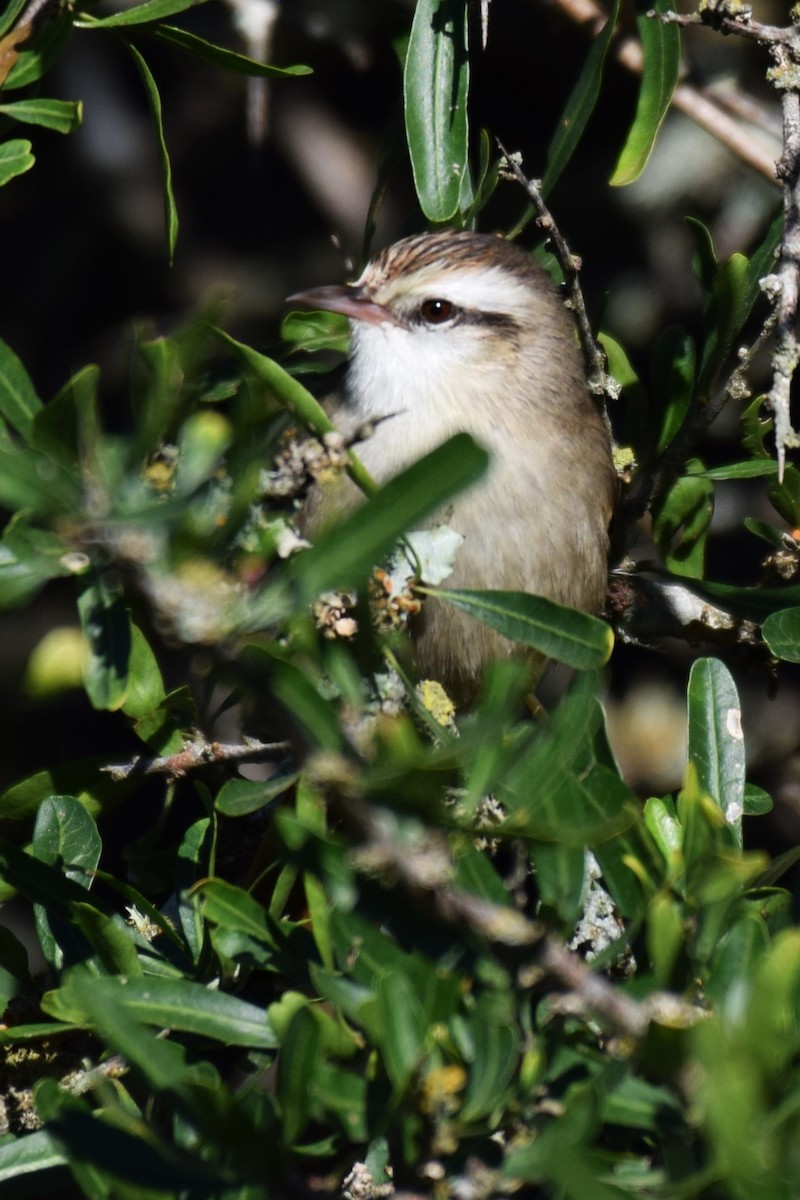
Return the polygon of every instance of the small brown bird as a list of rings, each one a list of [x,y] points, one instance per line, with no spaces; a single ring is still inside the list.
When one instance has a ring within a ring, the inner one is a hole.
[[[325,404],[333,421],[346,437],[377,421],[356,452],[380,484],[458,432],[466,431],[491,454],[490,469],[480,482],[462,493],[431,524],[444,520],[465,538],[445,587],[528,591],[594,613],[602,606],[607,578],[607,533],[615,488],[609,435],[588,391],[576,329],[546,273],[523,250],[497,236],[448,230],[406,238],[378,253],[355,283],[307,290],[289,297],[290,301],[343,314],[352,320],[350,358],[343,392]],[[455,699],[471,698],[488,661],[521,651],[490,628],[442,601],[427,601],[415,640],[416,663],[422,675],[439,679]],[[360,498],[355,486],[345,480],[333,495],[318,486],[309,498],[303,520],[311,536]],[[543,668],[541,656],[531,656],[532,677]]]

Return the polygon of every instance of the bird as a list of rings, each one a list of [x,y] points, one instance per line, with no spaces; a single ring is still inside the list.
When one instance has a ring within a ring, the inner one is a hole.
[[[445,522],[464,537],[445,588],[525,591],[595,614],[601,609],[607,586],[608,531],[616,488],[610,435],[589,389],[575,322],[546,272],[527,251],[498,235],[448,229],[408,236],[379,251],[353,283],[319,287],[295,293],[287,302],[343,314],[350,322],[349,359],[341,389],[322,403],[345,439],[368,434],[355,448],[365,467],[381,485],[457,433],[466,432],[490,454],[489,468],[481,480],[461,493],[428,524]],[[542,655],[516,646],[484,623],[439,599],[428,598],[413,633],[414,656],[419,677],[437,679],[459,706],[473,702],[489,662],[511,656],[527,658],[533,688],[547,664]],[[302,531],[313,540],[328,524],[364,499],[344,476],[336,486],[314,485],[301,512]]]

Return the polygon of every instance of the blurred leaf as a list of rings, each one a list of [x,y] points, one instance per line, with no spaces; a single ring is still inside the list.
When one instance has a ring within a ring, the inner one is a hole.
[[[762,626],[762,635],[771,653],[780,659],[790,662],[800,662],[800,607],[789,607],[773,613],[767,617]]]
[[[375,993],[377,1008],[377,1017],[382,1033],[380,1040],[381,1052],[388,1076],[397,1092],[405,1089],[421,1059],[424,1041],[427,1030],[427,1023],[417,990],[408,976],[400,970],[377,978]]]
[[[97,1005],[129,1014],[133,1020],[160,1028],[184,1031],[228,1045],[270,1048],[277,1044],[263,1008],[230,995],[184,979],[169,979],[149,976],[145,979],[127,979],[123,977],[98,978],[91,982],[92,1012]],[[46,993],[41,1003],[45,1012],[69,1023],[84,1025],[88,1015],[84,1001],[85,991],[70,977],[60,988]]]
[[[315,311],[308,312],[290,311],[283,320],[281,327],[281,336],[284,341],[294,344],[291,349],[312,353],[324,350],[330,350],[347,355],[349,344],[349,324],[348,319],[339,314],[329,312]]]
[[[43,406],[24,367],[19,359],[5,342],[0,341],[0,413],[28,442],[32,434],[34,419]],[[0,174],[2,171],[2,164],[0,160]]]
[[[229,817],[240,817],[259,810],[271,801],[289,790],[298,780],[298,772],[287,774],[278,774],[262,781],[253,781],[242,779],[233,779],[226,782],[220,790],[215,801],[215,807],[217,811]]]
[[[715,468],[706,468],[697,462],[687,467],[687,476],[718,480],[745,479],[777,474],[777,464],[771,460],[752,459],[743,462],[735,463]]]
[[[320,1053],[322,1037],[320,1026],[308,1008],[303,1006],[294,1014],[282,1044],[278,1065],[277,1091],[281,1110],[284,1140],[288,1146],[294,1143],[303,1133],[312,1115],[312,1100],[314,1077],[322,1060]]]
[[[302,76],[312,73],[312,68],[304,65],[281,67],[269,65],[209,42],[195,34],[179,28],[159,23],[155,26],[144,31],[150,38],[177,46],[202,60],[239,74],[254,77],[275,78],[287,76]]]
[[[70,472],[92,460],[99,435],[99,423],[97,409],[97,390],[101,369],[91,363],[76,373],[50,402],[37,412],[34,419],[31,441],[36,448],[41,450]]]
[[[124,604],[124,597],[120,581],[109,572],[100,570],[88,573],[81,578],[77,605],[82,629],[87,641],[89,653],[86,662],[84,683],[89,700],[95,708],[114,711],[124,706],[128,687],[128,666],[131,649],[131,624],[129,614]]]
[[[733,678],[722,662],[716,659],[704,658],[696,661],[691,668],[688,689],[688,756],[696,768],[700,787],[718,803],[730,825],[738,831],[738,840],[741,845],[741,821],[743,812],[745,781],[745,748],[741,720],[741,705]]]
[[[420,206],[431,223],[444,223],[465,212],[472,202],[469,158],[468,110],[469,70],[467,5],[463,0],[417,0],[405,61],[404,78],[405,124],[415,186]]]
[[[615,0],[603,28],[594,38],[580,75],[570,95],[548,149],[547,164],[541,186],[542,194],[546,196],[555,184],[572,156],[580,141],[598,100],[608,48],[615,32],[619,14],[620,0]]]
[[[130,717],[140,719],[147,716],[162,703],[166,696],[163,681],[156,657],[140,629],[131,622],[130,627],[130,650],[127,667],[128,675],[126,692],[122,706],[123,711]]]
[[[61,1089],[54,1079],[42,1079],[37,1085],[34,1096],[37,1109],[57,1147],[63,1151],[81,1195],[96,1200],[111,1200],[123,1196],[163,1200],[195,1186],[214,1183],[217,1173],[213,1164],[207,1161],[201,1165],[187,1155],[181,1156],[165,1145],[139,1121],[126,1129],[97,1114],[80,1098]]]
[[[179,456],[175,490],[177,496],[187,496],[202,484],[206,483],[218,466],[221,458],[230,445],[232,436],[232,429],[225,417],[213,410],[194,413],[182,425],[178,438]]]
[[[678,80],[680,65],[680,32],[676,24],[666,24],[647,15],[651,5],[646,1],[637,3],[637,25],[642,43],[644,65],[635,118],[610,180],[611,186],[621,186],[631,183],[640,175],[648,160],[662,122],[669,108],[673,92]],[[672,11],[670,0],[656,0],[652,7],[656,13]]]
[[[472,1042],[473,1052],[469,1066],[468,1082],[459,1115],[461,1121],[469,1122],[490,1116],[496,1107],[501,1105],[508,1085],[519,1062],[520,1046],[519,1030],[514,1026],[499,1024],[494,1014],[487,1005],[479,1006],[468,1022],[468,1029]]]
[[[34,30],[29,41],[23,48],[2,86],[4,92],[26,87],[37,81],[50,70],[61,53],[73,30],[72,12],[63,11],[52,14],[49,19]]]
[[[20,122],[42,126],[61,133],[70,133],[78,129],[82,121],[82,102],[38,98],[31,100],[17,101],[0,105],[0,114],[4,115]]]
[[[653,505],[653,535],[669,569],[679,575],[690,578],[701,578],[704,571],[706,539],[713,514],[714,491],[712,483],[698,475],[686,475],[677,479],[668,490],[657,498]],[[695,459],[687,465],[693,468]]]
[[[172,186],[172,175],[170,159],[164,135],[161,100],[155,80],[144,58],[136,47],[126,40],[126,44],[142,79],[154,122],[161,166],[164,195],[165,221],[167,240],[168,260],[172,264],[178,232],[178,214]],[[154,4],[159,5],[163,0],[150,0]]]
[[[488,465],[488,455],[466,434],[458,434],[392,479],[371,499],[341,523],[328,530],[309,551],[295,557],[288,565],[287,572],[297,591],[298,603],[302,606],[330,589],[347,588],[363,582],[403,533],[414,528],[449,499],[482,476]]]
[[[651,385],[661,424],[655,449],[656,453],[661,453],[670,443],[681,427],[694,391],[696,358],[694,341],[681,326],[673,325],[662,332],[656,340],[651,359]]]
[[[553,910],[561,921],[574,923],[580,914],[585,882],[585,852],[582,845],[568,845],[558,842],[537,841],[531,845],[531,856],[534,868],[537,891],[541,903]]]
[[[614,642],[613,632],[607,624],[583,612],[565,606],[543,597],[520,592],[490,591],[456,591],[426,587],[418,590],[443,600],[489,625],[512,641],[535,647],[549,657],[580,670],[595,669],[605,664],[610,656]]]
[[[129,26],[154,21],[158,21],[205,2],[205,0],[145,0],[140,4],[134,4],[107,16],[92,17],[90,28]]]
[[[0,1186],[26,1175],[37,1174],[42,1176],[42,1184],[46,1177],[44,1173],[58,1167],[66,1166],[67,1158],[49,1131],[41,1129],[12,1139],[0,1141]],[[20,1193],[8,1191],[9,1196]]]
[[[0,144],[0,187],[12,179],[30,170],[35,165],[35,159],[32,153],[32,143],[25,139],[10,139]]]
[[[283,406],[299,417],[301,421],[316,433],[322,435],[334,431],[335,427],[322,407],[313,395],[277,363],[242,343],[236,341],[220,329],[214,329],[215,333],[245,364],[254,374],[272,390]],[[348,474],[366,495],[372,495],[377,489],[377,485],[352,451],[348,450]]]
[[[771,796],[761,788],[754,784],[746,782],[744,790],[744,815],[749,816],[764,815],[772,811],[774,805]]]

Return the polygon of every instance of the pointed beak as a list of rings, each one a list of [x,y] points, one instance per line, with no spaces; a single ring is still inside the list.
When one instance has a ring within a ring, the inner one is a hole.
[[[314,288],[292,294],[287,298],[287,302],[338,313],[352,319],[359,320],[374,324],[389,324],[405,328],[405,323],[384,307],[374,301],[357,285],[336,285]]]

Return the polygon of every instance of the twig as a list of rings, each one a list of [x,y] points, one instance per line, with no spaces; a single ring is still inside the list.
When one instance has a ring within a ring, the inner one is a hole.
[[[505,160],[501,168],[510,173],[524,189],[539,214],[536,222],[546,233],[557,260],[564,274],[568,295],[567,305],[575,315],[580,340],[586,362],[590,390],[597,396],[614,401],[620,396],[620,386],[606,371],[605,355],[595,341],[579,281],[579,274],[583,261],[577,256],[572,254],[542,196],[540,181],[529,179],[522,170],[517,156],[510,154],[498,139],[497,144]],[[607,414],[603,411],[610,432]]]
[[[533,969],[533,978],[547,972],[569,991],[558,1000],[558,1006],[604,1018],[618,1033],[637,1039],[643,1036],[652,1020],[684,1027],[708,1015],[675,994],[655,992],[642,1002],[633,999],[602,975],[592,970],[581,956],[555,937],[545,936],[544,924],[504,905],[482,899],[453,885],[453,865],[445,841],[428,832],[420,836],[418,843],[410,846],[407,838],[399,838],[394,815],[349,796],[336,806],[337,815],[358,841],[352,860],[358,869],[378,876],[386,885],[399,885],[411,894],[432,904],[439,918],[463,931],[465,924],[480,937],[497,946],[527,952],[527,947],[538,947],[536,961],[521,966],[524,977]]]
[[[182,750],[173,755],[152,757],[138,756],[126,764],[108,765],[100,769],[118,783],[134,776],[147,776],[161,774],[173,779],[184,776],[188,771],[212,764],[227,762],[251,761],[263,758],[273,758],[290,750],[290,742],[263,743],[253,738],[244,738],[242,744],[226,744],[208,741],[199,734],[192,741],[186,744]]]
[[[800,359],[800,347],[795,334],[800,296],[800,29],[796,24],[783,27],[763,24],[752,19],[751,10],[745,6],[735,6],[728,0],[708,0],[699,12],[687,14],[670,12],[652,15],[665,22],[683,25],[705,24],[721,32],[754,40],[768,50],[774,64],[767,74],[768,80],[782,96],[783,151],[775,169],[782,186],[784,218],[780,257],[777,270],[759,282],[772,305],[775,316],[776,344],[772,356],[773,379],[767,401],[774,415],[778,481],[782,482],[785,468],[786,450],[800,445],[800,437],[792,427],[790,406],[792,381]]]

